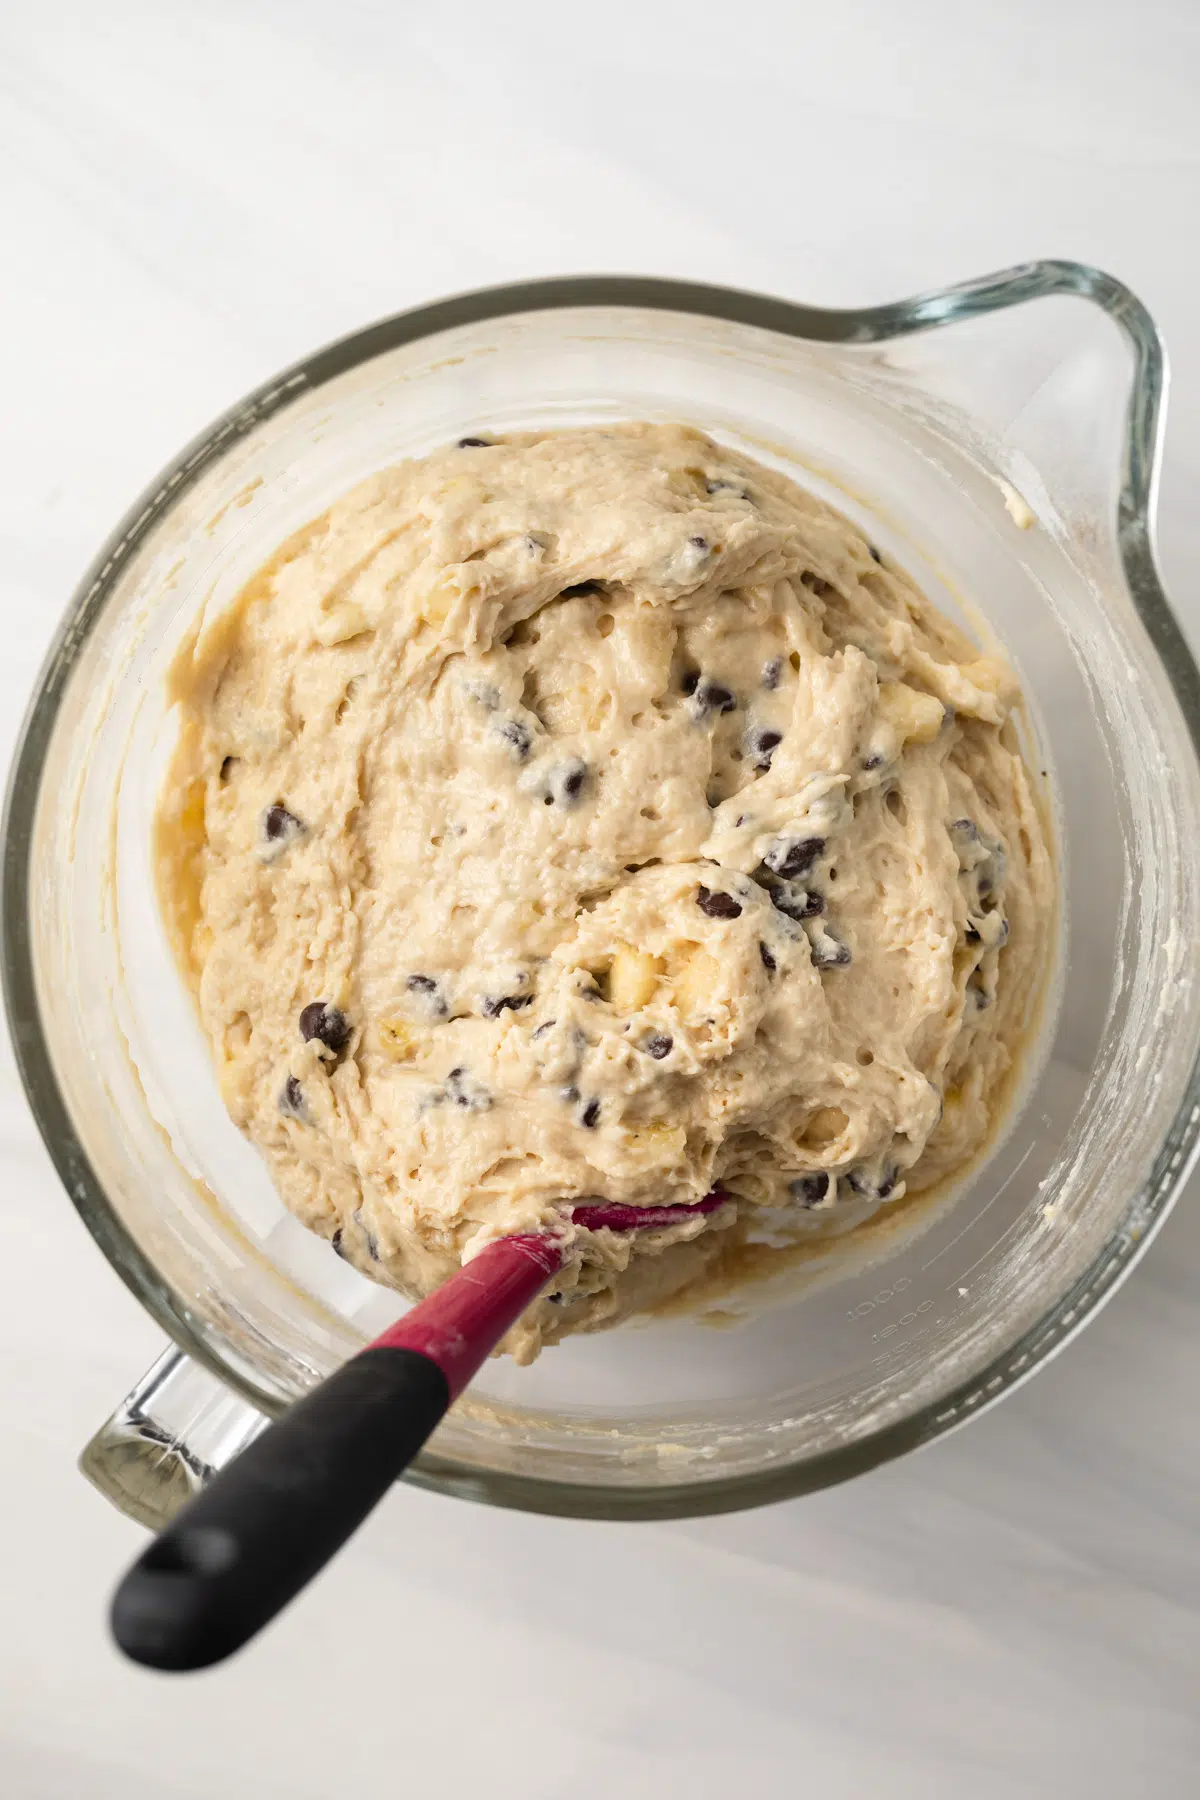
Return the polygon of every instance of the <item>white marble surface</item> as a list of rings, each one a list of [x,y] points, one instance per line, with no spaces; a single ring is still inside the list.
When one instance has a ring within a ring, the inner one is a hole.
[[[830,303],[882,299],[1042,253],[1108,265],[1146,299],[1166,329],[1176,371],[1161,522],[1165,571],[1191,631],[1200,638],[1200,331],[1193,288],[1200,273],[1200,13],[1193,0],[1023,0],[970,8],[950,0],[657,4],[410,7],[373,2],[11,0],[0,12],[0,729],[6,750],[45,643],[75,579],[116,516],[176,447],[244,389],[311,347],[370,318],[445,291],[538,273],[611,268],[712,278]],[[186,1683],[153,1678],[118,1663],[101,1623],[108,1586],[139,1538],[74,1472],[75,1451],[156,1349],[157,1337],[76,1221],[33,1131],[6,1049],[0,1062],[0,1464],[5,1508],[0,1543],[0,1789],[8,1800],[313,1800],[410,1792],[462,1797],[821,1795],[823,1800],[1185,1799],[1200,1790],[1200,1431],[1194,1373],[1200,1322],[1200,1217],[1193,1188],[1134,1278],[1077,1345],[1003,1407],[934,1449],[850,1486],[753,1515],[656,1528],[585,1525],[505,1515],[400,1489],[309,1596],[240,1662]]]

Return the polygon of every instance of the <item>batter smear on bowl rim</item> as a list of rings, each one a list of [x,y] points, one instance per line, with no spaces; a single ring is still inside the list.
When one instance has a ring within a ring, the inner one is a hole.
[[[632,426],[475,438],[369,478],[284,544],[224,617],[184,645],[171,676],[182,726],[156,822],[162,902],[233,1119],[262,1151],[286,1206],[364,1273],[415,1296],[429,1292],[494,1236],[542,1228],[567,1234],[565,1270],[507,1340],[514,1356],[680,1295],[743,1244],[842,1233],[947,1177],[984,1144],[1040,987],[1055,898],[1052,860],[1010,715],[1020,689],[1006,662],[983,654],[844,518],[787,479],[683,426]],[[583,1201],[698,1210],[634,1232],[571,1219]]]

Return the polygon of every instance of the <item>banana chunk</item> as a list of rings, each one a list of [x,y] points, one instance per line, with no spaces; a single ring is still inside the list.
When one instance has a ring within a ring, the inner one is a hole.
[[[614,953],[609,973],[608,989],[610,1002],[617,1011],[624,1013],[635,1013],[647,1004],[657,989],[662,971],[661,961],[648,953],[622,944]]]
[[[879,687],[878,712],[880,721],[894,731],[899,744],[910,741],[919,744],[929,743],[938,736],[944,717],[944,708],[940,701],[901,682],[882,682]]]
[[[396,1062],[412,1062],[420,1049],[421,1035],[409,1022],[401,1018],[386,1018],[379,1021],[378,1030],[381,1042],[388,1055]]]
[[[673,958],[673,982],[676,1005],[684,1018],[694,1017],[707,1011],[720,988],[721,975],[719,966],[712,955],[698,946],[687,946],[678,958]]]

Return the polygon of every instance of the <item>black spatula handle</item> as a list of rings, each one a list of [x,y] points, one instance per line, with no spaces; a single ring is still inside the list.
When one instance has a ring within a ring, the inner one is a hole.
[[[350,1536],[424,1444],[448,1407],[451,1392],[444,1372],[424,1354],[404,1348],[370,1348],[353,1357],[327,1381],[295,1404],[196,1495],[132,1566],[116,1591],[111,1612],[112,1631],[120,1648],[135,1661],[177,1672],[206,1666],[232,1653],[280,1611]]]
[[[312,1393],[298,1401],[203,1489],[132,1566],[115,1594],[110,1621],[118,1646],[137,1661],[167,1671],[208,1666],[235,1651],[290,1601],[347,1539],[417,1454],[451,1403],[561,1263],[562,1244],[545,1234],[531,1233],[496,1239]]]

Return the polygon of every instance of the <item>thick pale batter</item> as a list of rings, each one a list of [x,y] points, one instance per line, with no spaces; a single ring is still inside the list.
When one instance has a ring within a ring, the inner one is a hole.
[[[977,651],[848,521],[785,479],[684,427],[632,426],[463,443],[369,479],[282,547],[228,614],[183,650],[173,675],[183,731],[160,807],[162,895],[234,1119],[260,1148],[291,1211],[371,1277],[425,1294],[493,1236],[550,1225],[572,1241],[567,1269],[510,1339],[514,1354],[662,1301],[744,1246],[845,1229],[951,1172],[982,1144],[1040,979],[1053,906],[1053,869],[1009,714],[1019,690],[1008,666]],[[730,1204],[662,1230],[588,1232],[565,1222],[564,1204],[587,1196],[640,1204],[696,1202],[719,1186]]]

